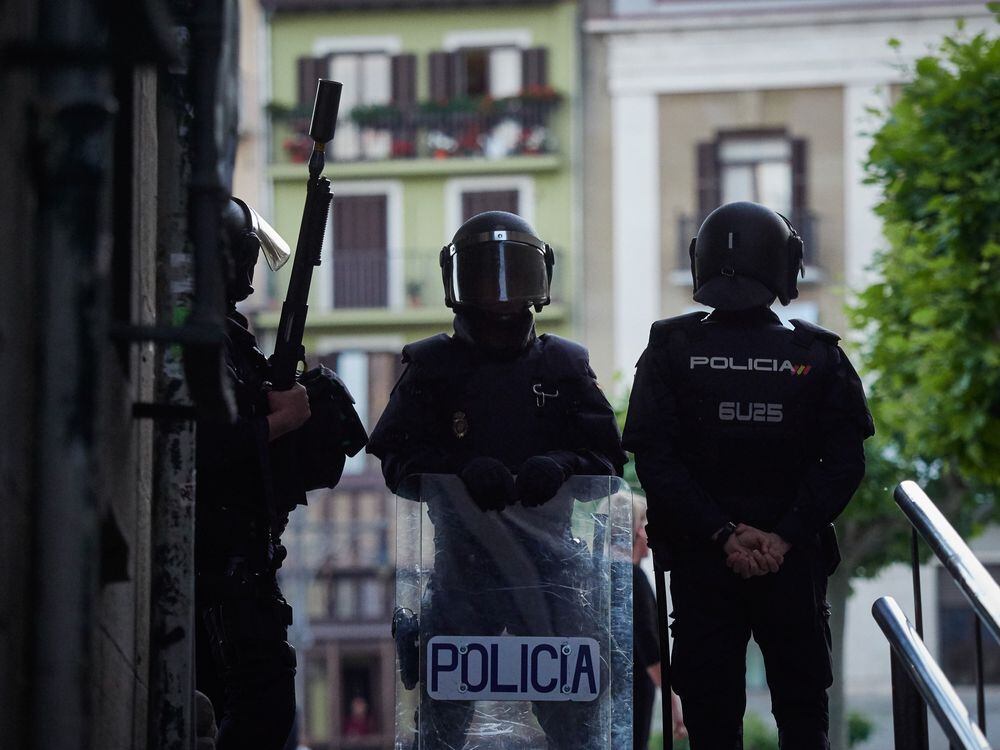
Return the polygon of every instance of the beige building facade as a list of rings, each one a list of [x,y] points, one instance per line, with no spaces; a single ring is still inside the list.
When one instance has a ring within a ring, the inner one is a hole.
[[[687,246],[710,208],[731,200],[757,200],[787,214],[806,241],[806,277],[800,283],[800,299],[778,311],[784,318],[802,317],[844,333],[843,303],[850,290],[864,284],[867,268],[880,241],[880,228],[872,209],[877,196],[865,182],[862,167],[877,120],[870,109],[885,109],[894,87],[905,79],[905,65],[928,51],[964,17],[972,34],[993,21],[982,3],[896,0],[879,4],[826,0],[806,2],[785,0],[682,2],[678,0],[597,0],[588,4],[584,28],[584,295],[583,334],[601,379],[629,378],[652,321],[693,309]]]
[[[839,332],[850,342],[858,333],[849,331],[843,306],[873,278],[867,268],[884,243],[874,207],[879,195],[864,179],[863,165],[881,117],[916,59],[935,50],[944,36],[956,34],[958,18],[966,21],[962,34],[996,33],[996,23],[982,2],[891,0],[877,3],[840,0],[593,0],[586,5],[583,40],[584,244],[583,340],[588,344],[596,372],[620,398],[626,393],[652,321],[694,310],[688,247],[707,211],[729,200],[757,200],[789,217],[805,240],[806,277],[799,282],[800,297],[789,306],[774,308],[785,320],[802,317]],[[869,610],[875,597],[891,594],[909,614],[913,612],[909,567],[895,564],[874,579],[854,582],[855,593],[845,609],[844,683],[848,707],[875,719],[875,730],[865,748],[889,747],[892,740],[888,647]],[[953,588],[935,565],[923,569],[924,634],[929,648],[961,686],[968,682],[971,627],[957,629]],[[751,710],[764,716],[768,711],[762,663],[751,653],[748,663]],[[991,532],[974,545],[981,559],[993,562],[996,536]]]

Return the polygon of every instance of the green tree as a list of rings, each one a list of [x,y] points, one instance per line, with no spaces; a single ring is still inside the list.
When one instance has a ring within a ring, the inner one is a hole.
[[[868,183],[879,186],[882,196],[875,210],[883,221],[885,245],[872,266],[878,281],[862,291],[850,312],[853,325],[862,332],[860,368],[867,384],[878,435],[865,446],[869,469],[864,483],[838,524],[844,560],[830,583],[837,676],[831,702],[834,746],[843,746],[845,726],[842,685],[843,613],[854,576],[873,576],[892,561],[908,558],[909,529],[889,497],[894,486],[903,478],[916,478],[961,534],[973,534],[996,515],[997,492],[1000,487],[1000,390],[1000,38],[982,33],[967,39],[959,32],[943,40],[937,51],[916,61],[897,101],[884,113],[866,164]]]

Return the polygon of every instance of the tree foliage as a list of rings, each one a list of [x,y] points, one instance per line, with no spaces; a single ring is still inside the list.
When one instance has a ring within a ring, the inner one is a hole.
[[[965,40],[959,36],[945,38],[937,54],[925,56],[915,63],[911,78],[876,134],[866,166],[868,181],[880,187],[883,196],[876,209],[884,224],[887,247],[876,256],[874,269],[880,280],[862,292],[852,312],[853,323],[867,334],[861,351],[883,453],[876,460],[929,467],[938,476],[994,493],[1000,484],[1000,292],[1000,39],[981,33]]]

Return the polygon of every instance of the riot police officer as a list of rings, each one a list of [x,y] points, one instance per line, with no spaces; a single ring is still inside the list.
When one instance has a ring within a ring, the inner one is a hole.
[[[328,433],[332,423],[327,399],[318,399],[298,382],[288,391],[268,390],[267,362],[236,303],[251,295],[254,268],[261,252],[274,271],[288,259],[290,252],[282,238],[247,204],[235,197],[228,202],[223,217],[223,243],[227,260],[225,354],[227,373],[234,390],[238,415],[232,424],[199,418],[196,435],[196,686],[211,699],[220,722],[217,748],[283,748],[295,714],[294,680],[296,654],[286,640],[292,612],[279,590],[275,574],[285,553],[279,539],[290,511],[305,501],[305,490],[336,484],[346,460],[340,446],[313,454],[303,463],[301,438]],[[323,466],[311,466],[311,459],[321,455]]]
[[[648,535],[661,564],[670,566],[674,644],[673,683],[683,702],[692,750],[740,748],[745,698],[745,655],[751,633],[762,651],[782,748],[800,750],[828,748],[828,689],[832,677],[826,582],[838,559],[831,523],[850,501],[864,474],[863,442],[874,430],[860,381],[832,331],[798,319],[787,329],[769,308],[776,298],[784,305],[797,296],[797,276],[803,269],[803,242],[788,220],[760,204],[736,201],[716,209],[705,220],[690,247],[695,300],[714,309],[654,322],[648,345],[638,364],[622,442],[635,456],[637,473],[648,498]]]
[[[551,249],[521,216],[490,210],[466,220],[440,254],[446,305],[454,309],[454,336],[442,334],[405,346],[402,355],[405,369],[372,435],[368,450],[380,458],[387,484],[394,492],[408,475],[423,473],[458,474],[475,504],[484,512],[499,511],[516,503],[530,507],[548,502],[571,475],[620,475],[625,462],[614,413],[598,386],[585,348],[555,335],[536,335],[532,312],[549,303],[554,256]],[[450,518],[431,508],[438,557],[422,606],[424,632],[498,634],[505,630],[526,634],[506,596],[478,596],[463,583],[475,574],[489,577],[490,562],[481,562]],[[421,748],[461,748],[473,715],[473,702],[431,701],[423,692],[420,710]],[[536,703],[532,707],[553,749],[586,748],[588,703]],[[545,561],[536,557],[532,562],[554,580],[567,579],[565,588],[544,594],[556,618],[578,632],[585,626],[569,595],[571,559]],[[558,533],[571,545],[568,520]]]

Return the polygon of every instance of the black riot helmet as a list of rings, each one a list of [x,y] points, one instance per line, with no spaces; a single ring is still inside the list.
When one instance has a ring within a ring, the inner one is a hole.
[[[783,306],[798,296],[797,275],[804,272],[802,239],[785,217],[762,205],[753,202],[741,201],[726,204],[716,209],[705,219],[690,246],[695,301],[721,310],[739,310],[771,304],[776,296]]]
[[[252,283],[254,270],[258,257],[262,252],[271,270],[276,271],[283,266],[290,256],[290,249],[281,236],[253,209],[239,198],[231,197],[223,210],[222,221],[223,242],[227,250],[226,258],[227,262],[226,295],[228,301],[237,302],[246,299],[253,291]]]
[[[451,242],[442,249],[440,258],[447,307],[464,306],[499,312],[510,312],[525,309],[533,305],[536,312],[550,302],[550,287],[555,257],[550,246],[538,238],[530,224],[516,214],[500,211],[487,211],[469,218],[456,232]]]

